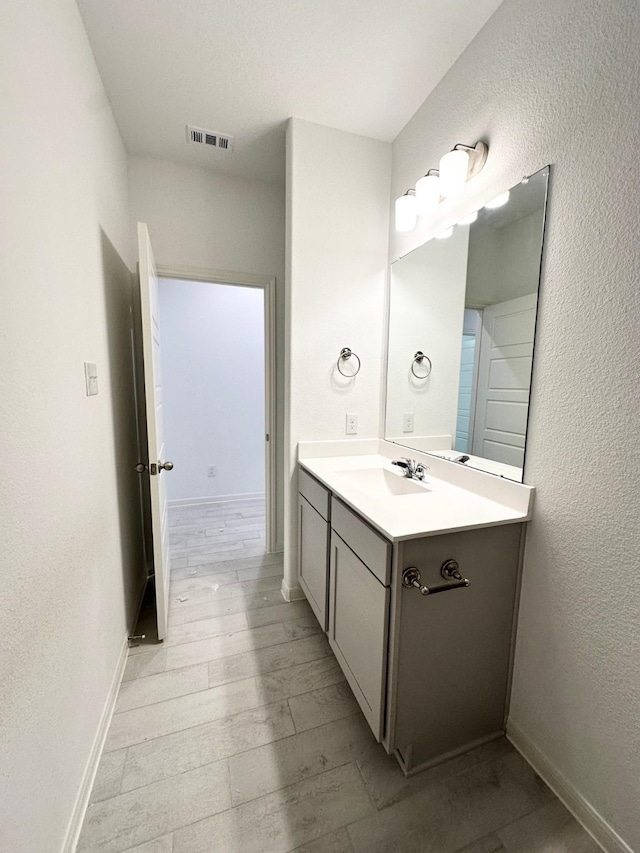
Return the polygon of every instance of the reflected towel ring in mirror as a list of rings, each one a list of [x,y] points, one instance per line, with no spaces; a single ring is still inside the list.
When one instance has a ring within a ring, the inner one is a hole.
[[[428,378],[432,370],[432,363],[429,357],[425,355],[422,351],[417,351],[411,364],[411,371],[414,376],[419,379],[424,379]],[[426,368],[427,372],[422,374],[418,374],[415,369],[416,363]],[[426,361],[428,364],[428,369],[424,362]]]
[[[343,347],[337,361],[337,368],[340,374],[348,378],[352,378],[359,373],[361,366],[360,358],[348,347]],[[357,361],[357,369],[352,373],[346,373],[342,370],[341,363],[349,360],[353,356]]]

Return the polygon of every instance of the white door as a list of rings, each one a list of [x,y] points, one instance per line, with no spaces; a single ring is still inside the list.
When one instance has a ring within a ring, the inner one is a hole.
[[[473,431],[473,454],[518,467],[523,467],[534,337],[537,295],[533,294],[496,304],[484,309],[480,347],[475,421]]]
[[[144,223],[138,223],[139,269],[146,411],[148,443],[148,471],[150,479],[151,508],[158,639],[163,640],[167,633],[167,622],[170,566],[169,557],[169,537],[167,511],[166,471],[172,470],[173,464],[164,461],[163,414],[162,385],[160,371],[160,332],[158,314],[158,285],[156,269],[147,227]]]

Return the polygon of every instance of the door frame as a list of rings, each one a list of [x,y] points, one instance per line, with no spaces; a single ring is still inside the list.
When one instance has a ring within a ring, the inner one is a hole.
[[[255,274],[180,265],[169,265],[157,264],[157,277],[262,289],[264,296],[264,341],[265,373],[265,500],[266,546],[267,553],[275,551],[277,546],[277,521],[276,517],[277,497],[276,462],[276,362],[275,354],[276,338],[275,330],[276,312],[275,298],[276,290],[276,277]]]
[[[467,452],[470,453],[473,446],[473,442],[475,426],[480,357],[483,322],[484,307],[470,309],[476,311],[475,324],[475,335],[474,356],[473,373],[471,393],[469,427],[467,445]]]

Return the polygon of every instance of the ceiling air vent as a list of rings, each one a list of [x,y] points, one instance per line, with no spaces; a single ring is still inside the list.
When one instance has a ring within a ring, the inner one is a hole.
[[[231,153],[233,149],[234,137],[209,130],[192,126],[187,126],[187,142],[205,145]]]

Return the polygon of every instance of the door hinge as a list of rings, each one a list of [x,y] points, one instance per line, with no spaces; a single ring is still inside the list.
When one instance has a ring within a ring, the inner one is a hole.
[[[270,441],[270,437],[268,433],[266,435],[266,441],[268,442]]]

